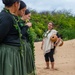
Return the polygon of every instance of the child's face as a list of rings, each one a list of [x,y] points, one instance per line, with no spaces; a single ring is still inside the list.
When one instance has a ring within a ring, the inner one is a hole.
[[[53,27],[52,23],[48,23],[48,28],[49,30],[53,28]]]

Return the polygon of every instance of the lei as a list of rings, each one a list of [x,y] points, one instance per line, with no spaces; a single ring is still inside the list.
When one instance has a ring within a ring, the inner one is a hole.
[[[35,55],[34,50],[35,52],[34,45],[34,34],[32,30],[31,29],[33,28],[29,28],[27,32],[29,36],[29,40],[32,51],[34,60],[35,60]]]
[[[19,34],[20,42],[21,47],[20,45],[21,53],[22,56],[23,54],[23,44],[22,46],[23,42],[21,38],[22,37],[21,30],[18,24],[19,20],[18,18],[18,20],[13,16],[15,15],[11,14],[9,10],[5,8],[4,7],[5,12],[6,12],[12,15],[14,20],[14,26],[17,31],[18,29]]]
[[[48,34],[52,31],[50,30],[46,32],[45,32],[43,36],[45,37],[43,38],[47,38]]]

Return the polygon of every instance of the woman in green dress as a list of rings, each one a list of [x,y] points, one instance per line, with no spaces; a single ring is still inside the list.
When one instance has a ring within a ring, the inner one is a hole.
[[[22,37],[24,40],[24,42],[26,46],[26,65],[27,73],[30,74],[35,75],[35,64],[34,60],[35,62],[34,57],[34,45],[32,39],[33,39],[30,29],[32,26],[31,22],[29,21],[31,16],[31,14],[29,10],[27,8],[25,11],[25,15],[21,18],[25,21],[25,26],[23,31],[22,29],[22,33],[23,37]],[[30,23],[30,24],[29,25],[29,23]],[[27,30],[26,31],[26,29],[27,29]]]
[[[19,24],[17,18],[17,12],[20,6],[20,0],[2,0],[2,1],[5,6],[5,7],[0,13],[0,75],[27,75],[26,69],[26,65],[24,65],[23,56],[23,49],[22,44],[21,40],[22,42],[21,36],[22,36],[20,28],[18,24]]]
[[[23,53],[24,53],[24,59],[23,60],[25,63],[26,64],[26,70],[27,70],[27,73],[28,75],[35,75],[35,63],[34,63],[34,55],[33,55],[33,51],[31,47],[31,45],[29,41],[29,38],[30,37],[28,32],[29,28],[32,26],[32,23],[31,22],[26,23],[26,20],[27,18],[25,20],[25,18],[27,15],[31,14],[30,11],[26,14],[26,16],[24,16],[25,14],[23,14],[27,12],[27,9],[24,11],[24,13],[23,13],[23,10],[22,9],[24,9],[24,8],[21,8],[21,6],[24,4],[20,3],[20,7],[21,9],[18,11],[19,12],[19,18],[18,19],[19,19],[19,26],[21,30],[21,33],[22,33],[22,39],[23,39],[23,49],[24,49],[24,52]],[[21,11],[20,13],[19,11]],[[23,17],[24,16],[24,18]],[[22,13],[21,12],[22,12]],[[23,15],[23,16],[22,15]]]

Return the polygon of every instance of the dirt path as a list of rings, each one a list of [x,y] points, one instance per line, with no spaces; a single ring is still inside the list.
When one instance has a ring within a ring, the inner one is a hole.
[[[35,45],[35,57],[36,67],[37,75],[75,75],[75,38],[74,40],[64,41],[64,45],[62,47],[58,47],[56,48],[56,52],[54,56],[55,60],[55,67],[58,68],[58,71],[51,71],[50,69],[46,70],[44,69],[45,65],[44,57],[43,54],[43,50],[40,49],[41,45],[41,42],[36,42]]]

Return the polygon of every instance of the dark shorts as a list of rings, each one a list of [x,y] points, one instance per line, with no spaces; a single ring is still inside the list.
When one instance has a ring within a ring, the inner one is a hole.
[[[50,52],[45,54],[45,60],[47,63],[50,59],[51,62],[54,62],[54,57],[53,57],[55,49],[56,48],[52,49],[51,48]]]

